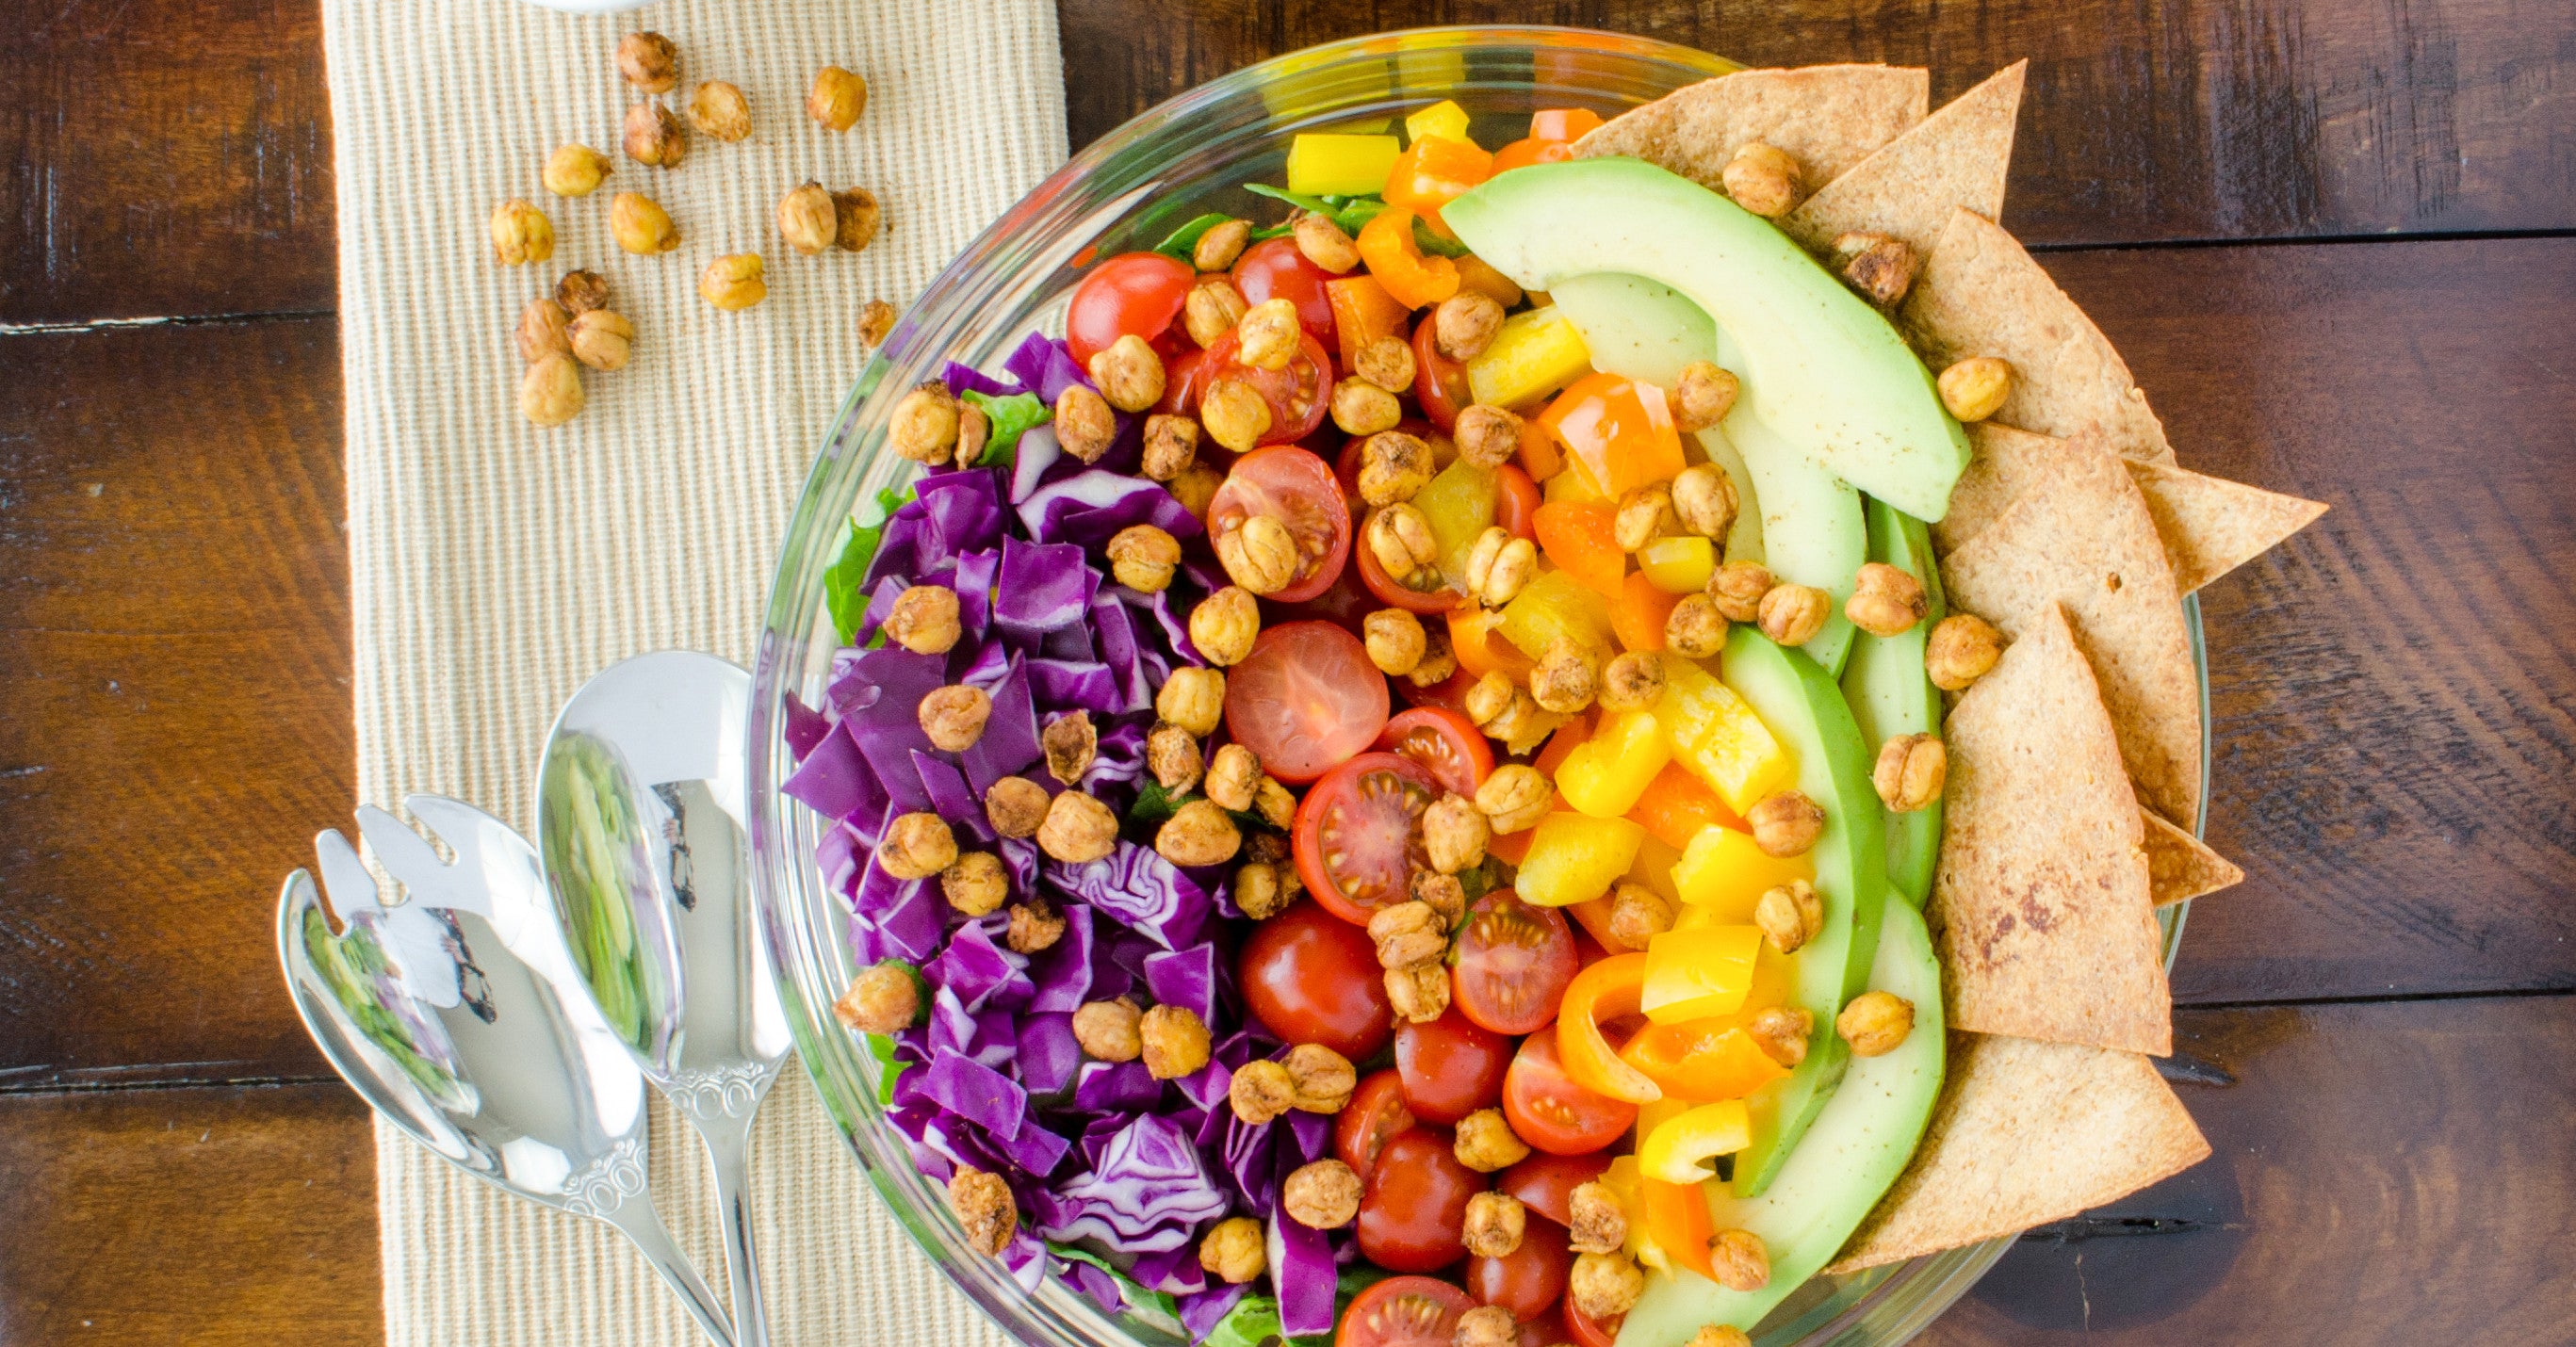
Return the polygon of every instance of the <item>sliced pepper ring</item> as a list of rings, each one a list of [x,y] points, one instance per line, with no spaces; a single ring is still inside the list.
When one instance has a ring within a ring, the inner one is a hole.
[[[1601,1032],[1600,1022],[1639,1013],[1647,963],[1646,955],[1632,952],[1603,959],[1580,971],[1563,996],[1557,1022],[1558,1046],[1567,1074],[1584,1087],[1620,1101],[1644,1105],[1663,1098],[1661,1088],[1636,1068],[1621,1060]]]

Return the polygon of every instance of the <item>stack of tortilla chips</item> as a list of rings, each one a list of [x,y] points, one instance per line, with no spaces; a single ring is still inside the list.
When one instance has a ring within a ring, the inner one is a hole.
[[[1914,285],[1891,316],[1933,372],[1975,355],[2009,361],[2013,389],[1997,415],[1969,429],[1975,455],[1932,533],[1949,606],[1991,621],[2011,642],[1996,668],[1954,701],[1943,731],[1949,755],[1945,832],[1927,916],[1942,960],[1951,1038],[1946,1087],[1911,1164],[1827,1271],[1847,1272],[2010,1234],[2112,1201],[2207,1157],[2209,1146],[2148,1057],[2171,1054],[2171,1005],[2154,908],[2233,885],[2243,873],[2198,842],[2204,787],[2202,703],[2183,598],[2307,525],[2324,506],[2183,470],[2145,396],[2102,334],[1999,223],[2026,61],[2005,69],[1929,116],[1927,72],[1866,64],[1742,72],[1692,86],[1613,120],[1579,143],[1576,154],[1636,156],[1723,192],[1721,170],[1739,146],[1758,139],[1795,157],[1812,192],[1777,223],[1810,250],[1828,256],[1847,232],[1902,239],[1921,262]]]

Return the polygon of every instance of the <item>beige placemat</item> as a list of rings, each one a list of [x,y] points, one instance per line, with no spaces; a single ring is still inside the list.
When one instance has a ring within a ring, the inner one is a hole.
[[[555,708],[591,672],[625,655],[662,647],[700,648],[748,663],[782,528],[821,434],[864,361],[854,317],[868,298],[905,302],[966,242],[1065,157],[1056,14],[1048,0],[669,0],[623,16],[576,19],[512,0],[324,0],[336,145],[360,797],[390,806],[406,791],[442,791],[519,821],[530,814],[529,770]],[[675,1301],[609,1229],[498,1195],[379,1125],[378,1173],[387,1339],[398,1347],[684,1347],[702,1340]],[[778,1343],[998,1343],[1002,1337],[933,1272],[882,1210],[792,1062],[764,1109],[756,1151],[757,1219]],[[567,427],[540,431],[516,411],[515,315],[571,267],[598,269],[639,334],[627,369],[587,375],[588,409]],[[683,167],[666,173],[626,161],[615,144],[630,95],[610,62],[617,36],[639,26],[665,33],[681,47],[681,97],[702,78],[739,84],[754,107],[754,135],[730,146],[695,136]],[[885,203],[885,231],[865,253],[801,257],[779,243],[770,218],[776,198],[806,178],[871,187]],[[693,1138],[657,1114],[654,1181],[665,1218],[720,1292],[725,1284],[713,1210]],[[505,269],[484,242],[488,211],[516,195],[547,210],[560,240],[550,263]],[[640,189],[669,208],[684,242],[649,260],[618,252],[605,233],[611,193]],[[695,275],[710,257],[744,250],[768,259],[771,298],[747,313],[720,314],[694,296]],[[856,130],[832,136],[801,111],[807,82],[826,63],[862,72],[873,96]],[[585,200],[558,200],[540,190],[540,164],[564,141],[583,141],[617,160],[607,187]]]

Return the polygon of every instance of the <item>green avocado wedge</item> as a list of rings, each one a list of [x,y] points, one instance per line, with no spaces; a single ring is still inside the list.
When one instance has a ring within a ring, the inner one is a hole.
[[[1856,633],[1852,655],[1840,678],[1843,692],[1874,762],[1877,748],[1895,735],[1939,732],[1942,716],[1940,693],[1927,677],[1925,657],[1930,629],[1946,615],[1937,566],[1933,562],[1926,525],[1875,498],[1868,500],[1869,559],[1903,569],[1924,584],[1931,607],[1925,618],[1893,638]],[[1883,810],[1889,881],[1894,891],[1919,910],[1928,898],[1943,827],[1943,803],[1938,797],[1925,809],[1904,813]]]
[[[1825,630],[1802,648],[1831,673],[1843,665],[1855,631],[1840,610],[1867,555],[1867,534],[1860,494],[1772,433],[1742,398],[1722,426],[1696,434],[1702,450],[1735,481],[1742,507],[1726,541],[1725,559],[1761,562],[1782,579],[1827,590],[1836,600]],[[1566,277],[1550,295],[1559,310],[1583,333],[1597,369],[1670,389],[1684,364],[1712,360],[1743,377],[1748,362],[1699,306],[1666,285],[1630,274],[1605,272]]]
[[[1882,1056],[1853,1060],[1839,1089],[1762,1196],[1745,1198],[1714,1182],[1703,1185],[1715,1229],[1745,1229],[1762,1237],[1772,1265],[1769,1282],[1758,1291],[1734,1292],[1690,1272],[1650,1272],[1643,1295],[1621,1325],[1616,1347],[1683,1347],[1704,1323],[1728,1324],[1748,1331],[1833,1258],[1903,1170],[1919,1142],[1940,1093],[1945,1067],[1945,1041],[1939,969],[1921,916],[1903,904],[1888,904],[1870,983],[1915,1005],[1914,1025],[1905,1042]]]
[[[1740,1197],[1758,1197],[1772,1184],[1840,1083],[1852,1059],[1832,1025],[1844,1002],[1867,988],[1887,894],[1882,808],[1870,780],[1871,756],[1838,686],[1804,651],[1779,647],[1754,629],[1740,625],[1731,630],[1722,653],[1721,681],[1744,698],[1797,762],[1797,788],[1823,809],[1826,824],[1810,854],[1825,915],[1822,932],[1794,955],[1791,1000],[1814,1016],[1808,1055],[1792,1073],[1746,1099],[1751,1120],[1751,1143],[1734,1157],[1733,1189]]]
[[[1476,255],[1526,288],[1553,291],[1564,279],[1604,271],[1633,274],[1669,287],[1699,307],[1745,354],[1743,402],[1777,437],[1840,479],[1921,519],[1939,520],[1971,452],[1963,431],[1941,405],[1932,375],[1886,320],[1774,226],[1705,188],[1640,160],[1601,158],[1530,166],[1497,176],[1443,207],[1443,218]]]

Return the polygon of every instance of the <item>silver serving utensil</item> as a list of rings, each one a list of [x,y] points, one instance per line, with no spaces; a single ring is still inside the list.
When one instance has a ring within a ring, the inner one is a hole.
[[[334,935],[310,872],[296,870],[279,896],[277,937],[289,992],[311,1036],[359,1096],[440,1157],[512,1194],[614,1226],[633,1243],[719,1347],[736,1341],[721,1304],[676,1247],[651,1199],[643,1081],[583,992],[547,903],[535,851],[517,832],[476,808],[445,797],[413,794],[404,806],[454,853],[452,864],[395,816],[371,806],[358,809],[358,827],[382,864],[408,891],[408,900],[388,907],[354,846],[337,830],[316,837],[318,867],[345,932]]]
[[[537,833],[546,883],[574,963],[604,1022],[650,1081],[670,1098],[707,1146],[723,1216],[737,1336],[743,1347],[765,1347],[767,1336],[751,1230],[747,1155],[753,1117],[792,1043],[748,885],[743,737],[751,683],[746,671],[695,651],[664,651],[631,658],[603,670],[574,695],[552,729],[539,770]]]

